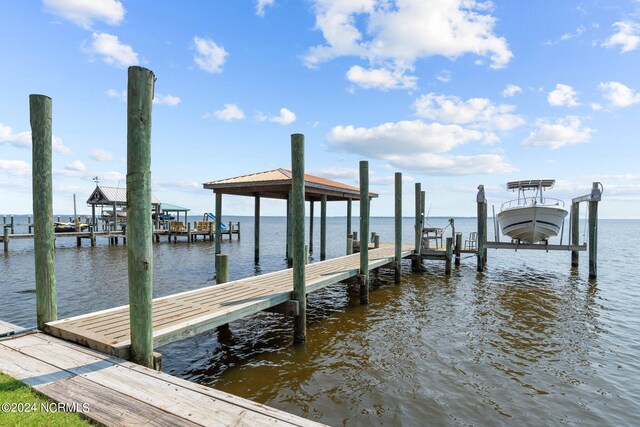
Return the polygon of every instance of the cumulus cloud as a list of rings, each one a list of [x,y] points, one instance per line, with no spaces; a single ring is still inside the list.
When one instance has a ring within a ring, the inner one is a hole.
[[[613,24],[613,26],[619,30],[607,39],[600,45],[607,48],[615,48],[620,46],[620,52],[623,53],[629,52],[637,49],[640,44],[640,24],[632,21],[621,21]]]
[[[410,158],[406,157],[395,159],[390,162],[395,167],[418,172],[427,175],[438,175],[442,176],[463,175],[477,175],[503,173],[511,173],[518,170],[503,156],[496,154],[489,154],[470,156],[454,155],[456,156],[449,156],[430,154],[421,154]]]
[[[296,121],[297,117],[293,112],[286,108],[280,108],[278,116],[269,116],[262,113],[258,113],[256,117],[259,121],[269,121],[279,123],[283,125],[287,125],[292,123]]]
[[[110,152],[102,149],[95,148],[90,151],[89,156],[91,158],[98,161],[111,161],[116,160],[115,156]]]
[[[106,93],[108,97],[115,98],[119,99],[123,101],[126,101],[127,97],[127,90],[117,91],[119,90],[112,89],[108,89]]]
[[[194,39],[194,45],[197,53],[194,57],[194,61],[201,70],[211,73],[220,73],[228,55],[224,47],[218,45],[212,40],[196,36]]]
[[[311,47],[303,58],[305,65],[312,68],[332,59],[344,56],[354,56],[367,60],[370,66],[369,71],[387,69],[390,76],[404,75],[413,70],[414,63],[419,59],[438,55],[453,59],[466,54],[488,57],[492,68],[501,68],[507,65],[513,55],[508,47],[506,39],[493,34],[496,20],[490,13],[491,3],[472,0],[408,0],[400,1],[366,0],[349,1],[341,0],[314,0],[313,6],[316,17],[316,28],[322,32],[326,44]],[[375,88],[389,88],[389,84],[371,85],[371,77],[360,74],[362,78],[353,82],[361,82]],[[395,83],[392,88],[407,88],[406,84]],[[366,70],[361,67],[358,71]]]
[[[265,12],[265,8],[273,6],[275,2],[274,0],[257,0],[256,3],[256,15],[263,17],[264,17]]]
[[[123,68],[134,65],[138,65],[138,55],[131,46],[120,42],[117,36],[105,33],[100,33],[94,32],[92,35],[92,39],[91,46],[83,49],[86,53],[100,55],[105,63]]]
[[[571,86],[563,84],[557,84],[554,90],[549,93],[547,99],[549,104],[553,106],[562,106],[575,107],[580,105],[577,99],[577,93]]]
[[[72,22],[82,28],[86,29],[90,29],[93,23],[97,21],[112,25],[118,25],[124,20],[125,10],[120,1],[116,0],[43,0],[43,4],[48,11]]]
[[[176,106],[182,101],[179,97],[171,95],[167,95],[155,94],[153,100],[153,104],[159,105],[172,106]]]
[[[359,169],[355,168],[343,167],[329,167],[323,168],[312,169],[306,172],[312,175],[320,176],[325,178],[330,179],[342,181],[357,181],[359,178]]]
[[[431,93],[418,98],[414,104],[417,116],[454,124],[464,124],[474,129],[485,130],[484,140],[489,143],[497,141],[498,137],[492,132],[497,131],[504,132],[523,125],[525,121],[521,116],[514,114],[515,106],[506,104],[495,105],[488,98],[472,98],[463,100],[456,96],[438,95]]]
[[[591,128],[584,126],[579,118],[575,116],[568,116],[559,119],[554,123],[550,123],[544,119],[537,122],[537,128],[530,133],[527,139],[523,142],[522,146],[534,146],[547,147],[553,149],[557,149],[568,145],[572,145],[589,142],[593,131]]]
[[[443,83],[447,83],[451,81],[451,73],[449,70],[443,69],[436,77],[437,80]]]
[[[4,174],[13,177],[21,177],[28,176],[31,172],[31,166],[26,162],[19,160],[6,160],[0,159],[0,171]]]
[[[385,68],[365,69],[361,66],[355,65],[348,70],[346,76],[348,80],[364,88],[375,88],[384,90],[393,89],[405,89],[416,88],[417,77],[407,76],[404,69],[398,69],[392,70]]]
[[[636,92],[627,86],[619,82],[612,81],[608,82],[600,83],[599,88],[603,93],[603,96],[612,106],[621,108],[628,107],[639,102],[640,102],[640,92]]]
[[[14,133],[11,127],[4,125],[0,122],[0,145],[7,143],[8,144],[18,148],[32,148],[32,138],[31,131],[26,131]],[[62,139],[53,135],[52,142],[52,150],[65,155],[71,153],[71,149],[63,144]]]
[[[212,114],[209,113],[204,116],[207,117],[214,117],[221,120],[228,121],[238,120],[242,120],[246,118],[245,113],[235,104],[224,104],[224,109],[214,111]]]
[[[503,91],[502,94],[503,97],[512,97],[516,95],[517,94],[522,92],[522,88],[516,85],[512,84],[508,84]]]

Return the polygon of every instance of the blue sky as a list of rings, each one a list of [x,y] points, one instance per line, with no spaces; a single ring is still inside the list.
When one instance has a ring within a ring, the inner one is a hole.
[[[476,186],[484,183],[489,203],[498,206],[512,196],[504,190],[507,180],[556,178],[556,188],[548,195],[567,200],[588,193],[593,180],[605,185],[600,215],[609,218],[640,218],[640,175],[637,143],[640,132],[640,1],[599,1],[335,0],[170,1],[62,0],[0,1],[0,213],[31,213],[31,161],[28,94],[39,93],[53,97],[54,169],[54,212],[72,212],[72,194],[84,202],[93,188],[96,175],[104,185],[126,185],[126,104],[127,66],[142,65],[157,75],[152,136],[152,177],[154,194],[163,201],[189,207],[194,214],[213,210],[213,194],[202,189],[202,182],[290,166],[290,133],[306,134],[306,171],[357,186],[358,160],[370,160],[371,190],[381,194],[371,207],[372,216],[393,216],[393,172],[404,172],[405,214],[413,212],[413,184],[420,181],[426,189],[431,216],[474,216]],[[251,215],[254,207],[250,198],[225,197],[224,210],[226,214]],[[284,203],[264,201],[262,214],[283,215]],[[328,215],[345,215],[345,204],[329,204]],[[82,202],[78,212],[90,212]]]

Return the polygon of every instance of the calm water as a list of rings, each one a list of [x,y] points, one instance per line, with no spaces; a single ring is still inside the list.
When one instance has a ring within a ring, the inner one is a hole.
[[[443,263],[426,261],[427,274],[411,274],[408,261],[404,266],[403,284],[395,287],[390,274],[383,272],[374,280],[369,306],[360,306],[357,288],[339,284],[309,296],[308,344],[292,346],[292,321],[279,315],[263,313],[231,324],[232,337],[220,338],[215,331],[161,348],[166,372],[332,425],[638,425],[640,418],[640,293],[639,220],[600,220],[599,278],[589,281],[586,252],[581,253],[580,268],[571,270],[569,253],[489,251],[487,272],[476,273],[474,258],[463,259],[463,266],[445,278]],[[58,239],[56,257],[59,315],[65,317],[127,303],[126,246],[108,247],[102,239],[97,247],[75,248],[75,239]],[[154,246],[154,296],[160,296],[213,284],[213,245],[208,242],[168,244],[164,241]],[[0,319],[27,326],[35,325],[33,243],[13,240],[9,255],[0,255]],[[253,264],[252,218],[224,218],[243,222],[242,242],[223,242],[223,251],[231,256],[230,275],[232,279],[283,269],[285,219],[264,217],[260,265]],[[344,218],[328,218],[328,257],[344,255],[346,222]],[[373,218],[371,228],[386,241],[393,240],[393,218]],[[455,226],[466,235],[475,228],[475,219],[458,219]],[[404,241],[411,242],[412,219],[404,220]],[[434,218],[430,225],[446,226],[446,218]],[[319,253],[319,236],[313,243]]]

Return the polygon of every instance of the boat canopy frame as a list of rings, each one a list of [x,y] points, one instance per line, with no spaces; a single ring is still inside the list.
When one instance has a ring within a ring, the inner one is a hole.
[[[555,179],[538,179],[536,180],[531,180],[513,181],[507,183],[507,189],[510,190],[538,189],[540,188],[547,189],[553,188],[555,184]]]

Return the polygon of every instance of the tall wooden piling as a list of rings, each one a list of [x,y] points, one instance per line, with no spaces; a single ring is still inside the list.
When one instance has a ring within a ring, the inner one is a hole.
[[[571,212],[570,216],[571,226],[571,244],[574,248],[579,245],[579,202],[573,202],[571,206]],[[571,267],[579,267],[579,251],[576,249],[571,250]]]
[[[306,341],[306,293],[305,270],[305,210],[304,165],[304,135],[300,134],[292,134],[291,139],[292,177],[291,208],[292,218],[293,274],[293,299],[297,300],[299,305],[299,315],[294,317],[294,343],[301,343]],[[326,206],[326,196],[323,196],[324,203]]]
[[[483,184],[478,186],[477,201],[477,231],[478,235],[477,244],[477,272],[483,272],[486,265],[486,244],[487,218],[487,206]]]
[[[351,244],[351,252],[353,249],[353,241],[354,239],[352,233],[352,199],[348,197],[347,202],[347,219],[346,217],[347,223],[347,254],[349,254],[349,237],[350,235],[352,239]]]
[[[453,245],[452,238],[447,236],[446,241],[446,251],[445,270],[445,274],[448,274],[447,275],[451,274],[451,269],[453,254]]]
[[[598,183],[594,182],[592,186],[591,197],[588,203],[588,222],[589,226],[588,235],[589,242],[588,243],[589,265],[589,278],[597,278],[597,249],[598,227],[598,204],[601,199],[601,190]]]
[[[215,263],[217,267],[216,274],[216,284],[221,284],[229,282],[229,254],[215,254],[216,259]],[[230,333],[229,323],[227,323],[217,327],[217,330],[220,335],[224,337],[229,337]]]
[[[254,209],[254,261],[259,263],[260,233],[260,196],[257,192],[254,195],[255,208]]]
[[[323,194],[321,197],[321,214],[320,245],[320,260],[322,261],[326,260],[327,234],[327,194]]]
[[[368,244],[366,240],[369,235],[369,217],[370,213],[369,204],[369,174],[368,161],[360,161],[359,167],[360,189],[360,234],[361,238],[360,251],[360,274],[361,278],[360,289],[360,300],[361,304],[368,304],[369,298],[369,280],[368,257]]]
[[[394,281],[396,284],[400,283],[401,278],[402,244],[402,174],[396,171],[395,176],[395,212],[395,253],[394,276]]]
[[[310,202],[310,210],[309,231],[309,235],[308,248],[309,254],[313,254],[313,240],[314,218],[314,202],[312,199]]]
[[[287,223],[286,236],[286,253],[287,267],[292,267],[292,224],[291,217],[292,219],[291,205],[291,201],[292,195],[290,190],[287,196],[287,220],[286,225]]]
[[[462,239],[462,233],[456,231],[455,236],[455,266],[458,267],[461,265],[461,261]]]
[[[215,236],[214,240],[215,252],[215,256],[221,253],[222,230],[221,225],[222,227],[222,193],[216,191],[215,196]],[[217,276],[218,267],[217,263],[219,259],[216,257],[216,274]]]
[[[151,118],[155,76],[152,71],[134,65],[128,69],[127,123],[127,208],[129,227],[128,261],[131,344],[131,361],[150,368],[154,367],[153,348],[152,298],[153,272],[151,199]]]
[[[412,259],[412,270],[415,272],[420,270],[421,260],[420,262],[421,248],[421,236],[423,227],[422,218],[422,199],[421,184],[416,182],[415,187],[415,213],[414,236],[414,255]]]
[[[4,252],[7,253],[9,252],[9,235],[7,225],[3,226],[3,240]]]
[[[57,320],[56,280],[55,273],[54,246],[55,239],[52,224],[53,220],[52,199],[52,103],[51,98],[43,95],[30,95],[30,121],[32,132],[32,170],[34,222],[34,233],[37,327],[42,330],[47,322]]]

